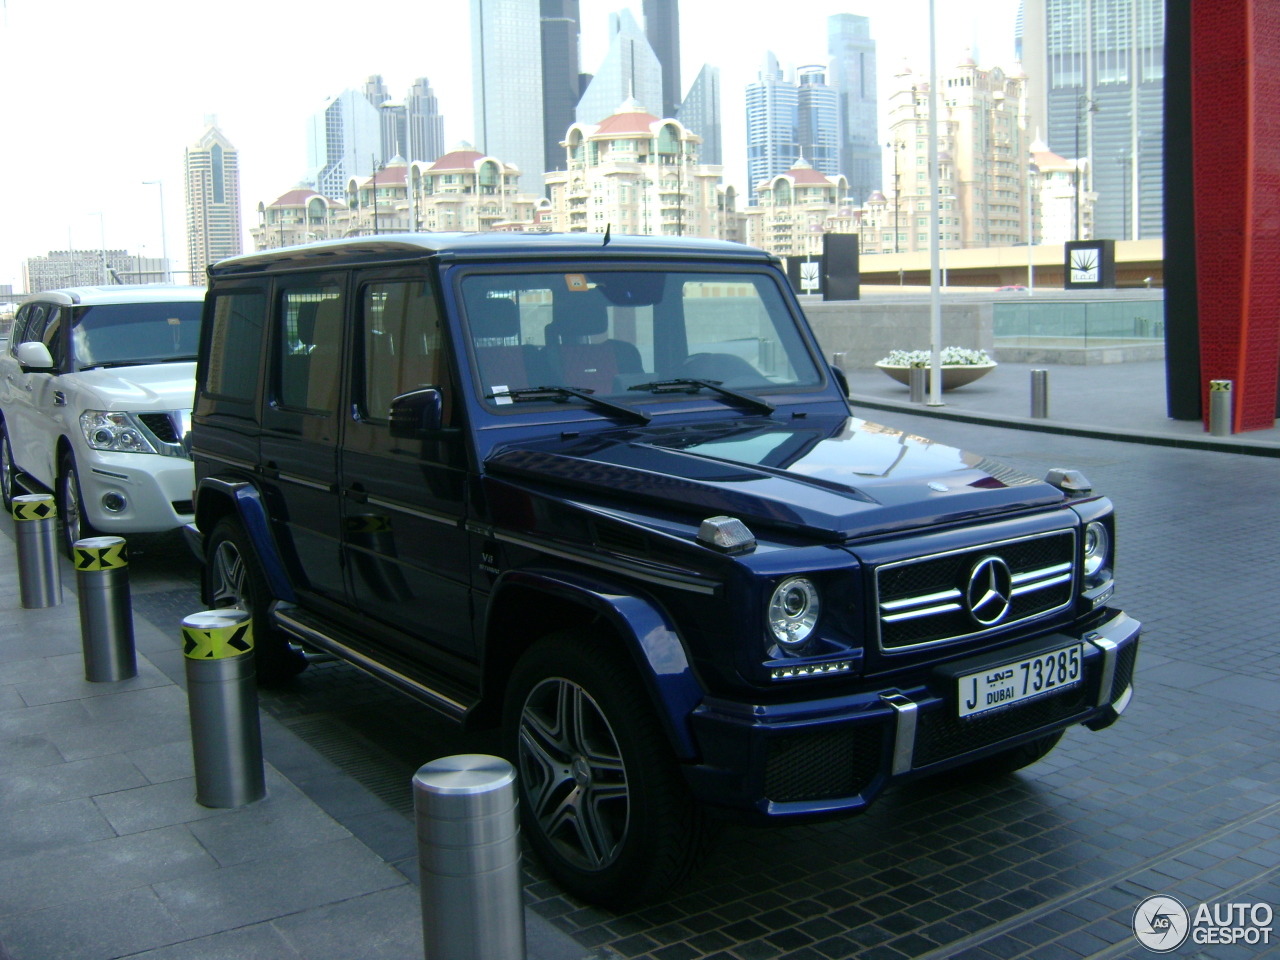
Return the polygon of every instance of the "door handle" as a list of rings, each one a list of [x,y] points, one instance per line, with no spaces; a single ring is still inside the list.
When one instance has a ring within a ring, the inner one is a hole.
[[[345,489],[343,492],[346,498],[356,503],[367,503],[368,499],[368,493],[359,485],[355,485]]]
[[[280,474],[277,464],[273,461],[269,461],[265,464],[260,466],[260,470],[263,476],[269,479],[277,479]]]

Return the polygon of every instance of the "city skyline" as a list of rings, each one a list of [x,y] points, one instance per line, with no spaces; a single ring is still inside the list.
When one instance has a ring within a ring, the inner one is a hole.
[[[99,246],[99,219],[84,212],[103,210],[108,246],[160,255],[160,210],[157,189],[142,182],[163,179],[171,254],[185,227],[182,193],[182,152],[203,112],[219,113],[221,127],[240,150],[244,222],[259,200],[269,202],[298,182],[305,170],[305,120],[328,96],[380,73],[396,100],[420,75],[430,77],[444,122],[445,148],[465,139],[473,142],[469,32],[465,20],[455,25],[444,44],[375,45],[345,57],[273,58],[254,54],[253,36],[286,35],[297,26],[288,11],[243,0],[227,0],[218,29],[211,31],[199,11],[139,0],[137,23],[128,33],[129,42],[146,41],[152,53],[144,63],[114,55],[113,38],[126,39],[123,27],[98,5],[73,2],[73,16],[38,5],[11,4],[3,34],[9,54],[0,64],[0,75],[8,79],[0,95],[14,128],[37,136],[56,137],[68,121],[46,107],[53,102],[77,105],[70,115],[79,142],[94,144],[94,163],[75,151],[56,151],[41,157],[42,167],[81,185],[77,197],[18,198],[10,215],[28,226],[20,235],[0,236],[0,283],[21,284],[21,261],[53,248],[86,248]],[[767,47],[798,66],[823,59],[825,17],[846,12],[871,16],[878,45],[878,77],[890,76],[905,54],[923,65],[924,43],[919,27],[925,0],[908,1],[881,11],[864,2],[815,1],[801,14],[776,23],[763,19],[772,9],[760,3],[745,3],[727,20],[713,4],[684,0],[680,10],[682,76],[687,89],[706,61],[721,67],[725,182],[746,193],[743,89]],[[956,58],[978,35],[982,63],[1010,63],[1017,0],[962,0],[939,10],[940,65]],[[586,71],[598,66],[607,50],[607,16],[626,6],[641,21],[642,1],[581,0],[581,64]],[[128,110],[81,105],[82,86],[90,75],[102,79],[110,90],[135,90]],[[73,70],[52,71],[35,59],[43,38],[56,32]],[[18,151],[7,151],[0,166],[13,182],[23,180]],[[195,71],[190,64],[215,54],[231,65],[231,70]],[[37,98],[22,96],[23,77],[40,76],[47,95]],[[389,0],[384,14],[411,21],[412,4]],[[321,19],[336,17],[345,5],[318,0],[314,12]],[[253,24],[253,35],[236,33],[234,24]],[[273,90],[271,108],[266,108],[262,90]]]

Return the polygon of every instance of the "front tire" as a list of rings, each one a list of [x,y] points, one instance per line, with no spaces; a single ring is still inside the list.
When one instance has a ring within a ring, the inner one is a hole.
[[[85,514],[82,490],[73,454],[67,450],[61,459],[56,491],[56,501],[62,529],[62,548],[67,558],[73,558],[73,544],[79,540],[102,535],[92,525]]]
[[[16,467],[14,463],[6,425],[0,420],[0,500],[6,513],[12,514],[12,501],[15,494],[15,487]]]
[[[548,636],[531,647],[519,661],[509,682],[504,707],[504,749],[520,772],[519,785],[523,830],[553,879],[583,901],[618,910],[666,895],[699,864],[711,845],[706,815],[693,802],[667,739],[632,663],[607,634],[570,630]]]
[[[272,597],[265,578],[247,535],[238,521],[229,516],[217,521],[209,537],[204,568],[204,589],[210,606],[215,609],[236,608],[248,611],[252,616],[256,673],[260,682],[269,684],[283,682],[301,673],[307,666],[305,655],[290,646],[282,633],[272,624],[269,613]]]

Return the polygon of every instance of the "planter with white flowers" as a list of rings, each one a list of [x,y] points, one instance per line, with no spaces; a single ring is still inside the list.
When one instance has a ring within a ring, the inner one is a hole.
[[[951,346],[943,349],[940,356],[942,371],[942,390],[947,391],[971,383],[984,376],[996,367],[997,363],[983,350],[972,350]],[[905,385],[909,383],[909,370],[914,365],[931,366],[932,351],[923,350],[913,351],[895,350],[875,365],[893,379]],[[926,374],[926,383],[931,378]]]

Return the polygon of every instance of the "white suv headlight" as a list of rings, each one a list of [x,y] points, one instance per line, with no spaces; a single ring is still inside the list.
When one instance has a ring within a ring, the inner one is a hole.
[[[81,429],[89,446],[94,449],[121,452],[152,453],[158,452],[129,413],[119,412],[86,410],[80,416]]]

